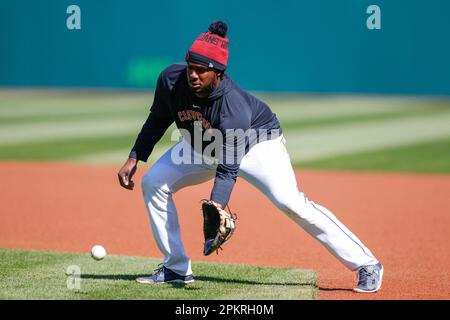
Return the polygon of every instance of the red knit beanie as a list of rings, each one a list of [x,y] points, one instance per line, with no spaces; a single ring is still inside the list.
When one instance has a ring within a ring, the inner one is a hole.
[[[209,24],[208,32],[201,33],[197,39],[194,42],[186,55],[186,61],[199,64],[222,71],[226,70],[228,57],[228,45],[229,39],[225,37],[228,30],[226,23],[220,21]]]

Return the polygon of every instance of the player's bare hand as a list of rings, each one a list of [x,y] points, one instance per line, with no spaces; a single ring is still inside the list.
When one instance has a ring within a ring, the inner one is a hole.
[[[135,173],[137,169],[137,160],[133,158],[129,158],[126,162],[122,167],[118,173],[118,177],[120,185],[125,188],[131,190],[133,190],[134,186],[134,182],[133,182],[132,178]]]

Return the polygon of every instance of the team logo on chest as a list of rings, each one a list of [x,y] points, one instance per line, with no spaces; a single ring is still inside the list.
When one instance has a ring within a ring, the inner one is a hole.
[[[211,124],[204,118],[201,112],[196,111],[202,109],[198,106],[192,105],[192,109],[198,109],[196,110],[189,110],[191,109],[185,110],[179,111],[177,115],[178,115],[179,120],[182,122],[188,121],[201,122],[203,128],[207,129],[211,128]]]

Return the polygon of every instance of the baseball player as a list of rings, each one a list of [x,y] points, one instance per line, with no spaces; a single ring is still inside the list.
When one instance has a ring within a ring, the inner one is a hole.
[[[171,124],[175,122],[183,138],[168,150],[145,174],[142,179],[143,195],[155,240],[164,257],[163,263],[152,275],[136,279],[139,283],[155,284],[169,282],[179,282],[186,283],[194,281],[190,260],[181,241],[177,210],[172,195],[182,188],[215,179],[209,203],[223,211],[228,202],[238,176],[252,184],[267,196],[278,208],[319,242],[351,271],[356,271],[358,278],[355,292],[377,292],[382,285],[383,267],[368,248],[326,208],[309,200],[298,188],[295,175],[285,146],[286,142],[278,119],[266,104],[242,89],[225,72],[227,65],[229,40],[226,36],[228,26],[220,21],[211,24],[206,32],[201,33],[187,52],[185,62],[174,64],[162,71],[158,79],[152,107],[126,162],[118,173],[119,182],[125,189],[134,189],[132,178],[136,171],[138,161],[147,161],[154,147]]]

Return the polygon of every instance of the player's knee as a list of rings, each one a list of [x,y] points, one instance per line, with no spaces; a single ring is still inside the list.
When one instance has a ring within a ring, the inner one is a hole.
[[[162,183],[161,179],[159,179],[151,170],[145,174],[142,178],[141,182],[141,186],[144,193],[148,194],[151,193],[155,193],[159,191],[164,189]]]
[[[144,193],[153,188],[153,180],[149,173],[147,173],[143,175],[141,182],[141,186]]]
[[[288,212],[292,211],[292,199],[291,199],[285,195],[273,195],[273,202],[280,210],[284,212]]]
[[[301,218],[305,218],[304,216],[307,214],[308,210],[306,210],[307,200],[302,193],[289,195],[287,194],[275,195],[273,201],[276,206],[282,211],[289,215],[293,215],[297,216]]]

